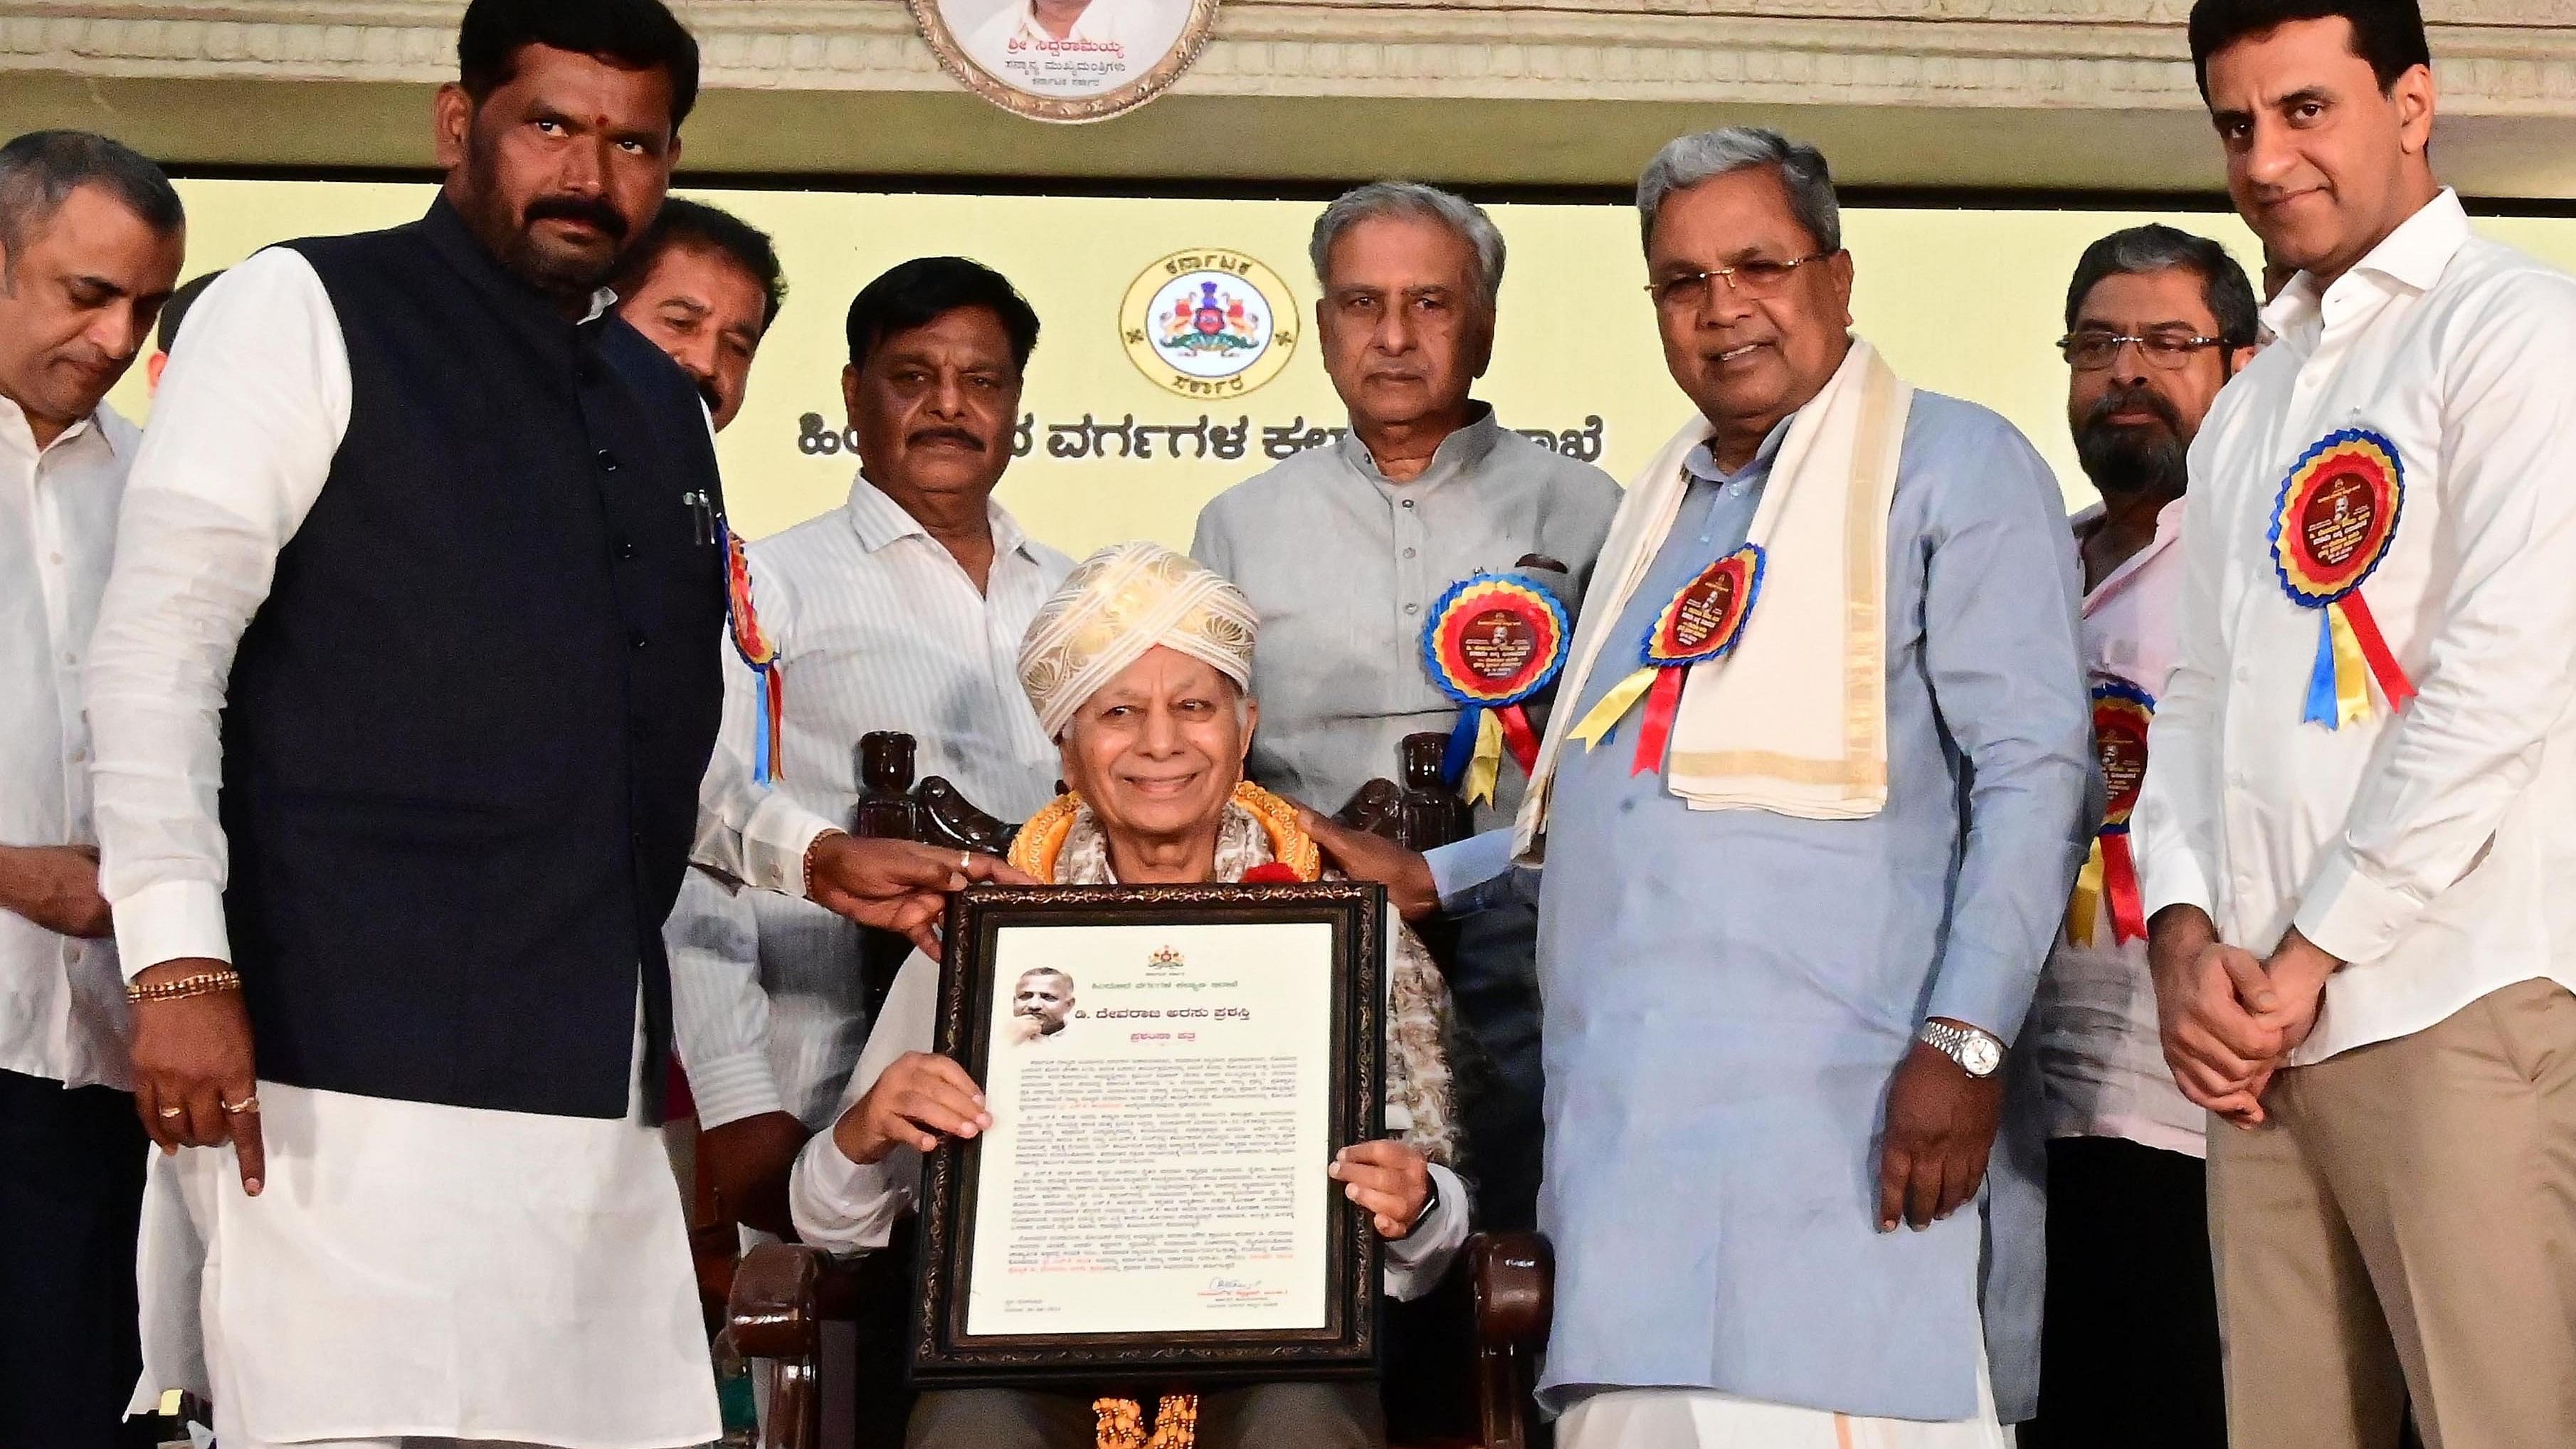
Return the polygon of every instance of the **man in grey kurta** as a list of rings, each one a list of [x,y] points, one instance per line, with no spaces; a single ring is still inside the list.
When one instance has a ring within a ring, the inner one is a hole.
[[[2034,1399],[2041,1224],[2030,1186],[1992,1146],[2003,1094],[1981,1051],[1936,1049],[1937,1022],[2006,1044],[2020,1025],[2084,846],[2090,722],[2078,659],[2075,564],[2050,470],[2006,421],[1975,405],[1917,392],[1905,421],[1885,533],[1885,802],[1859,819],[1803,819],[1751,808],[1691,809],[1659,769],[1632,774],[1632,718],[1600,749],[1561,749],[1540,870],[1511,867],[1512,838],[1499,831],[1435,853],[1426,870],[1340,833],[1325,842],[1355,872],[1390,881],[1404,905],[1472,906],[1503,892],[1540,900],[1548,1145],[1539,1220],[1557,1248],[1556,1311],[1541,1387],[1574,1444],[1836,1444],[1836,1414],[1886,1421],[1885,1442],[1927,1449],[1994,1445]],[[1853,345],[1845,334],[1850,269],[1822,156],[1765,132],[1725,131],[1675,141],[1649,168],[1639,190],[1668,362],[1709,423],[1672,523],[1606,635],[1605,661],[1558,714],[1577,719],[1616,684],[1661,610],[1694,575],[1745,544],[1783,438]]]
[[[1505,245],[1483,210],[1451,194],[1408,183],[1372,183],[1337,199],[1317,220],[1311,250],[1321,293],[1316,314],[1328,371],[1349,412],[1350,429],[1328,445],[1298,455],[1220,495],[1201,513],[1192,555],[1245,590],[1264,620],[1254,682],[1264,710],[1246,767],[1253,781],[1330,813],[1373,777],[1393,777],[1404,735],[1450,731],[1460,712],[1427,673],[1419,641],[1438,600],[1451,585],[1478,572],[1516,572],[1552,590],[1572,613],[1620,496],[1609,475],[1508,430],[1469,392],[1490,355]],[[1531,1221],[1540,1161],[1538,1015],[1532,906],[1511,900],[1433,931],[1462,1018],[1495,1069],[1466,1075],[1463,1105],[1481,1218],[1490,1226],[1525,1227]],[[1504,763],[1493,799],[1476,806],[1479,829],[1511,820],[1524,784],[1519,765]]]

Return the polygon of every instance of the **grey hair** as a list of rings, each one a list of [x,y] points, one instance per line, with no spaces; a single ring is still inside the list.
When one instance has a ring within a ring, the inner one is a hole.
[[[2252,284],[2241,264],[2217,241],[2159,224],[2148,224],[2114,232],[2093,242],[2080,257],[2067,294],[2065,325],[2070,332],[2075,329],[2083,302],[2095,286],[2107,276],[2178,270],[2191,272],[2202,278],[2204,301],[2218,325],[2220,339],[2230,347],[2252,347],[2259,340],[2259,311]]]
[[[1474,260],[1476,290],[1489,315],[1496,309],[1507,253],[1502,234],[1482,208],[1454,193],[1416,182],[1383,180],[1362,185],[1333,200],[1317,219],[1311,236],[1309,254],[1318,283],[1328,285],[1327,268],[1331,247],[1343,234],[1362,221],[1392,217],[1426,219],[1445,225],[1469,244]]]
[[[1737,171],[1764,166],[1776,168],[1788,196],[1791,212],[1824,252],[1841,251],[1839,207],[1826,159],[1816,147],[1789,140],[1773,130],[1756,127],[1729,127],[1682,136],[1664,145],[1641,172],[1636,193],[1642,240],[1650,243],[1658,212],[1672,194]]]
[[[6,269],[12,275],[24,247],[79,186],[93,184],[103,186],[157,234],[167,237],[184,227],[184,206],[165,173],[157,164],[110,138],[78,130],[50,130],[26,133],[0,146],[0,247],[7,248]]]

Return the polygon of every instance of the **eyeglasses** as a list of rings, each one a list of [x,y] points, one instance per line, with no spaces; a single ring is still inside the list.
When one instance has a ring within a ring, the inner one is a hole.
[[[1754,298],[1779,296],[1798,267],[1831,256],[1833,252],[1819,252],[1785,261],[1751,259],[1727,267],[1669,275],[1647,283],[1644,288],[1659,306],[1678,309],[1698,307],[1709,297],[1712,279],[1723,279],[1731,292]]]
[[[2160,370],[2180,370],[2194,352],[2225,345],[2221,338],[2166,332],[2139,337],[2096,331],[2070,333],[2056,343],[2071,368],[2078,371],[2097,371],[2112,367],[2122,347],[2134,344],[2148,364]]]

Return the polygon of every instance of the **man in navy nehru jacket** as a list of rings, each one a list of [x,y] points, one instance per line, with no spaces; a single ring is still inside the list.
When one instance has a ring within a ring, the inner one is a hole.
[[[208,289],[166,374],[129,493],[89,671],[104,878],[131,987],[138,1110],[178,1168],[206,1254],[203,1331],[219,1436],[229,1449],[290,1443],[389,1446],[409,1437],[643,1449],[704,1443],[720,1432],[678,1199],[654,1132],[671,1023],[661,926],[689,860],[925,938],[944,890],[996,874],[996,862],[843,836],[715,753],[726,622],[758,651],[747,586],[728,598],[722,503],[707,415],[689,378],[612,310],[603,284],[660,207],[696,86],[696,44],[659,0],[475,0],[461,21],[459,75],[434,109],[442,191],[421,221],[381,233],[300,241],[256,254]]]

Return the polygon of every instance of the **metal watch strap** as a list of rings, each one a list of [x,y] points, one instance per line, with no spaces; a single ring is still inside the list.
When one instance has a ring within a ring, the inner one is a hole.
[[[2003,1050],[2002,1043],[1988,1033],[1972,1028],[1965,1028],[1935,1020],[1926,1021],[1918,1033],[1918,1039],[1940,1051],[1972,1075],[1980,1078],[1992,1075],[1999,1065]],[[1980,1073],[1969,1061],[1969,1049],[1972,1043],[1988,1045],[1992,1050],[1997,1064]]]

